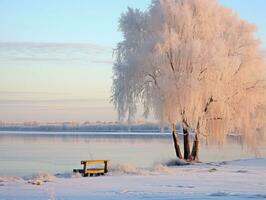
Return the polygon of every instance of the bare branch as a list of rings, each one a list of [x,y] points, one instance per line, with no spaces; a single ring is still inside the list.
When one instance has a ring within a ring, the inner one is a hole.
[[[233,75],[235,76],[240,70],[243,65],[242,61],[241,63]]]
[[[204,112],[207,113],[209,107],[212,102],[214,102],[212,95],[207,102],[204,109]]]

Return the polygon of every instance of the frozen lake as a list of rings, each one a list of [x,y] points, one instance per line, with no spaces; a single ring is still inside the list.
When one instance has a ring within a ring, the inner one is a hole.
[[[56,173],[70,172],[74,168],[80,168],[80,160],[89,159],[110,159],[114,163],[124,164],[142,168],[148,168],[158,163],[161,163],[169,160],[175,158],[175,154],[173,146],[172,139],[170,134],[152,133],[116,133],[112,132],[104,133],[77,133],[39,132],[0,132],[0,176],[24,176],[40,172],[55,174]],[[257,155],[242,150],[241,146],[234,144],[226,144],[223,149],[211,146],[202,146],[200,154],[200,159],[207,162],[259,157],[266,157],[266,148],[261,148]]]

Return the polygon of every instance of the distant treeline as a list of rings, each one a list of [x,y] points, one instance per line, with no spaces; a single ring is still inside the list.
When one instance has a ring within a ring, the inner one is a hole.
[[[168,127],[166,127],[162,129],[161,128],[158,124],[144,124],[130,125],[130,126],[126,124],[97,124],[95,125],[87,125],[71,126],[57,125],[59,126],[50,125],[28,126],[4,126],[0,127],[0,131],[37,131],[56,132],[168,132],[170,131]],[[178,130],[181,127],[177,127]]]

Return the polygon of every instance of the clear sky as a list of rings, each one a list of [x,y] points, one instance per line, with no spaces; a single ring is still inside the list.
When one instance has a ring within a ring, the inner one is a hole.
[[[112,52],[115,45],[122,37],[117,27],[119,16],[125,11],[128,6],[143,9],[148,7],[150,0],[51,0],[0,0],[0,117],[0,121],[30,121],[34,120],[41,121],[94,121],[98,120],[105,121],[111,121],[116,120],[116,114],[109,102],[112,79]],[[258,29],[258,36],[261,40],[264,48],[266,47],[266,0],[219,0],[220,3],[237,11],[241,17],[257,25]]]

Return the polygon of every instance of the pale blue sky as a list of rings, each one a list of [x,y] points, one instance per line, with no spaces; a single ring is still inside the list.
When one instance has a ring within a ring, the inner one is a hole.
[[[116,120],[116,115],[109,101],[111,87],[112,67],[112,50],[117,42],[121,40],[122,35],[118,30],[118,20],[121,13],[125,11],[128,6],[143,9],[148,7],[150,0],[21,0],[0,0],[0,121],[29,121],[33,120],[42,121],[77,121]],[[221,4],[231,8],[238,12],[242,18],[258,25],[258,36],[261,40],[264,47],[266,47],[266,0],[220,0]]]
[[[113,45],[121,39],[121,35],[117,30],[117,22],[121,12],[124,12],[128,6],[144,9],[149,5],[150,0],[21,0],[0,0],[0,22],[1,26],[0,41],[13,41],[46,42],[54,42],[95,43],[105,45]]]

